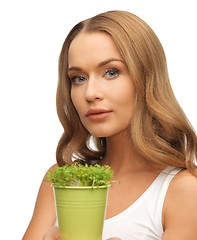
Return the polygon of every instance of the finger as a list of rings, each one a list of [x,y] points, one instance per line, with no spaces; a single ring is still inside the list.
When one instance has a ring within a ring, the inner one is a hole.
[[[122,239],[117,237],[113,237],[113,238],[106,239],[109,240],[122,240]]]
[[[60,236],[59,235],[59,229],[56,227],[52,227],[50,228],[49,228],[45,234],[44,238],[42,239],[45,240],[59,240]]]

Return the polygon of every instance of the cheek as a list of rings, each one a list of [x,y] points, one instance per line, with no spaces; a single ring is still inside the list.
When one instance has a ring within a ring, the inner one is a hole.
[[[116,93],[116,97],[118,101],[120,112],[120,113],[122,116],[122,121],[126,123],[124,124],[128,124],[129,121],[130,123],[133,117],[135,105],[135,90],[133,86],[134,85],[128,84],[127,87],[124,88],[124,91],[122,90]]]
[[[75,109],[75,110],[77,113],[81,121],[82,121],[82,120],[84,113],[84,103],[81,97],[81,94],[76,93],[76,91],[72,91],[71,89],[71,100]]]
[[[71,100],[73,104],[76,109],[79,108],[77,106],[79,102],[79,96],[74,89],[73,91],[71,87],[71,94],[70,92]]]
[[[80,101],[79,100],[76,94],[75,95],[71,89],[71,100],[76,111],[78,112],[78,109],[80,109],[79,106],[78,107]]]
[[[135,101],[135,90],[133,84],[129,83],[131,84],[123,84],[123,86],[120,86],[115,89],[114,89],[113,93],[114,97],[118,103],[122,105],[123,107],[126,106],[132,108]]]

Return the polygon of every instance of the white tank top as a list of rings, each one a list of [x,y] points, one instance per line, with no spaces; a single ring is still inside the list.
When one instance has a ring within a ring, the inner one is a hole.
[[[167,190],[170,183],[175,174],[181,170],[180,168],[168,167],[159,174],[159,175],[149,187],[132,205],[125,210],[119,214],[115,216],[104,221],[103,236],[102,240],[106,240],[114,237],[115,238],[125,240],[161,240],[163,235],[162,218],[162,213],[163,205]]]

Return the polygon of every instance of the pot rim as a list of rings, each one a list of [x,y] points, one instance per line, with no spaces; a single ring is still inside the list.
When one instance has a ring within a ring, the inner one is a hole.
[[[111,184],[106,184],[108,185],[96,186],[60,186],[52,185],[53,188],[69,189],[82,189],[80,190],[87,189],[100,189],[107,188],[111,187]]]

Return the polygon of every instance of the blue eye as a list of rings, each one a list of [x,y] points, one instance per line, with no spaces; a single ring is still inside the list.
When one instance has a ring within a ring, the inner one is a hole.
[[[75,76],[71,78],[71,82],[75,84],[79,84],[84,82],[86,79],[85,77],[81,76]]]
[[[107,78],[111,79],[109,78],[113,78],[117,77],[119,71],[116,69],[109,69],[107,70],[106,70],[105,74],[107,77]]]

